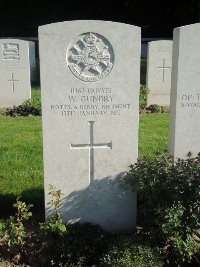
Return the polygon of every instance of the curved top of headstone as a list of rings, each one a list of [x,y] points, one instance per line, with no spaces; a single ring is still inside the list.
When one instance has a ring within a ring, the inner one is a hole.
[[[140,27],[122,23],[108,21],[90,20],[75,20],[73,21],[67,21],[49,24],[39,27],[39,36],[40,40],[43,38],[47,39],[43,49],[45,49],[54,39],[54,48],[57,52],[60,43],[61,44],[60,48],[63,52],[57,54],[65,53],[65,59],[60,57],[60,62],[62,61],[64,65],[67,65],[73,76],[82,81],[87,82],[95,82],[103,79],[110,74],[115,64],[115,52],[118,56],[117,63],[120,58],[124,58],[126,53],[129,53],[128,46],[132,47],[133,42],[137,43],[137,48],[140,49],[139,44],[136,40],[140,39],[141,31]],[[123,65],[123,72],[128,73],[132,69]],[[42,45],[40,45],[40,50],[42,50]]]
[[[15,38],[1,38],[0,41],[2,57],[0,59],[0,66],[2,62],[3,66],[9,62],[16,63],[18,63],[18,67],[21,66],[21,68],[23,64],[27,65],[28,63],[29,42],[27,41]]]
[[[1,43],[6,41],[7,42],[14,42],[27,44],[30,42],[28,41],[16,38],[0,38],[0,41]]]
[[[6,37],[4,38],[0,38],[0,40],[5,40],[16,41],[25,42],[29,42],[29,41],[16,38],[11,38],[7,37],[9,38]]]
[[[191,30],[191,28],[195,28],[193,29],[198,28],[200,27],[200,23],[193,23],[195,24],[191,24],[178,27],[174,28],[174,30],[180,29],[183,30],[188,30],[186,29]]]
[[[75,26],[81,25],[81,27],[85,26],[94,27],[94,30],[97,25],[102,25],[103,29],[105,27],[113,26],[112,27],[116,26],[119,30],[119,27],[124,27],[128,28],[129,27],[133,28],[134,27],[140,29],[140,27],[132,25],[119,22],[108,21],[98,20],[72,20],[70,21],[66,21],[54,23],[43,25],[41,27],[40,25],[38,30],[40,34],[44,33],[49,30],[51,30],[53,34],[55,29],[56,31],[55,33],[60,30],[64,30],[63,27],[69,26],[71,27],[72,25]]]
[[[28,43],[29,41],[24,40],[16,38],[0,38],[0,41],[4,40],[9,41],[15,42],[15,41],[24,43]]]
[[[149,43],[147,44],[152,46],[153,45],[162,44],[166,44],[173,43],[173,41],[171,40],[156,40],[152,41],[148,42]]]

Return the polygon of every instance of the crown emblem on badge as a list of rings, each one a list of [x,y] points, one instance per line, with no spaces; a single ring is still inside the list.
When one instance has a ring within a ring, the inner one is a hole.
[[[67,63],[70,70],[75,77],[85,82],[95,82],[108,76],[112,69],[114,64],[114,52],[112,46],[108,40],[103,36],[97,33],[89,32],[80,35],[75,38],[71,43],[68,49],[67,54]]]
[[[91,33],[89,34],[84,37],[84,42],[85,42],[90,45],[95,44],[96,40],[97,42],[97,37]]]

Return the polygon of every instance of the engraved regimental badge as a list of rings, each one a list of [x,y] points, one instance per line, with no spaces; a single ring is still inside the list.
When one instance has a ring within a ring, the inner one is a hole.
[[[3,60],[19,60],[20,56],[19,58],[19,44],[10,43],[6,43],[2,45],[2,50]]]
[[[112,47],[108,40],[103,36],[96,33],[84,33],[77,37],[70,45],[68,49],[67,56],[67,63],[70,70],[74,75],[74,76],[83,81],[88,82],[94,82],[99,80],[109,75],[113,67],[114,61],[114,52]]]

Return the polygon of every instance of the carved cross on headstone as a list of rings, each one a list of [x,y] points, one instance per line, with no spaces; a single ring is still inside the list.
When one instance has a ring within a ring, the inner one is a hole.
[[[112,141],[108,143],[98,143],[94,144],[94,140],[93,127],[95,121],[88,121],[89,125],[90,129],[89,127],[90,134],[89,139],[89,143],[87,144],[70,144],[70,148],[71,150],[76,149],[89,149],[89,183],[91,184],[94,179],[94,149],[112,149]]]
[[[12,78],[9,80],[6,81],[12,82],[12,91],[14,94],[15,88],[15,82],[18,82],[19,80],[14,79],[14,73],[12,73],[11,76]]]
[[[162,75],[163,73],[162,77],[163,79],[162,80],[164,84],[165,80],[165,70],[167,69],[171,69],[171,67],[166,67],[165,64],[165,59],[163,59],[163,65],[161,66],[156,67],[159,69],[162,69],[163,72]]]

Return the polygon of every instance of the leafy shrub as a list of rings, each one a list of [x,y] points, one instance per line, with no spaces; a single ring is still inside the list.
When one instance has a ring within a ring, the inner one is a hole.
[[[0,116],[5,116],[7,112],[7,109],[5,108],[0,108]]]
[[[66,225],[66,231],[60,230],[60,235],[58,230],[53,232],[52,231],[50,236],[45,235],[47,243],[42,243],[43,248],[42,250],[41,257],[45,266],[64,266],[68,267],[77,266],[85,266],[89,267],[98,264],[100,258],[102,254],[106,252],[108,244],[107,236],[108,234],[101,229],[98,225],[94,225],[87,223],[79,224],[81,223],[75,223]]]
[[[15,244],[19,246],[24,244],[25,232],[26,234],[25,229],[24,222],[28,220],[32,215],[33,214],[29,211],[33,205],[30,204],[28,205],[20,200],[19,201],[20,197],[18,197],[16,203],[12,205],[17,209],[15,216],[11,216],[1,224],[1,233],[3,236],[4,241],[6,242],[9,247],[13,246]]]
[[[150,105],[150,106],[146,108],[146,111],[150,113],[161,113],[161,106],[157,104],[152,104],[154,105]]]
[[[170,111],[170,107],[168,106],[161,106],[161,113],[168,113]]]
[[[57,262],[62,254],[64,250],[64,235],[66,231],[66,227],[62,221],[62,219],[61,215],[58,210],[58,207],[61,202],[61,197],[62,195],[61,190],[56,190],[56,187],[52,185],[49,185],[49,194],[51,197],[50,201],[48,203],[54,210],[54,215],[48,220],[46,222],[40,223],[39,241],[42,245],[42,253],[46,255],[45,256],[43,260],[45,262],[42,262],[49,265],[47,266],[53,266],[50,264]]]
[[[140,68],[141,66],[140,71],[140,83],[144,85],[146,84],[146,80],[147,66],[147,59],[145,58],[141,58],[141,61]]]
[[[158,250],[145,246],[140,245],[131,237],[123,236],[119,236],[116,242],[116,235],[112,235],[104,231],[100,226],[87,223],[73,223],[65,226],[62,222],[61,214],[58,212],[58,208],[61,201],[62,194],[60,190],[56,190],[56,186],[49,185],[49,195],[51,195],[51,199],[48,203],[54,210],[54,216],[47,221],[40,224],[40,241],[42,241],[42,251],[41,258],[43,262],[39,262],[39,264],[44,264],[50,266],[74,267],[77,266],[81,267],[83,266],[87,267],[94,266],[120,266],[118,267],[127,266],[147,266],[151,267],[155,266],[157,267],[162,266],[162,261],[158,252]]]
[[[16,203],[12,205],[17,209],[15,216],[11,216],[7,219],[5,220],[1,220],[0,225],[0,256],[2,252],[2,254],[6,258],[13,260],[17,265],[23,257],[24,260],[26,253],[27,233],[26,229],[25,224],[30,218],[33,214],[29,211],[33,205],[30,204],[28,205],[20,200],[20,197],[18,197]]]
[[[163,261],[158,249],[159,248],[153,248],[148,245],[143,244],[137,240],[134,236],[127,236],[121,235],[116,240],[116,236],[113,243],[109,248],[109,250],[107,254],[102,257],[101,264],[98,266],[107,267],[143,267],[162,267],[163,265]]]
[[[140,86],[140,90],[139,103],[140,109],[144,109],[146,107],[147,103],[147,96],[149,91],[147,87],[146,89],[146,86],[141,84]]]
[[[61,190],[56,190],[56,187],[52,185],[49,185],[49,195],[51,195],[51,199],[47,204],[54,208],[54,214],[47,222],[41,223],[40,224],[40,228],[43,237],[48,236],[53,233],[54,235],[57,231],[58,235],[63,234],[66,230],[66,228],[62,221],[62,217],[59,211],[58,210],[59,205],[61,202],[61,197],[62,195]]]
[[[31,115],[33,116],[37,116],[41,115],[41,101],[40,96],[37,92],[37,94],[34,92],[39,90],[33,90],[33,94],[31,99],[30,100],[26,100],[23,104],[12,108],[2,109],[2,115],[13,116],[13,117],[18,116],[27,116]]]
[[[14,109],[9,109],[6,113],[6,115],[13,116],[27,116],[31,115],[36,116],[41,115],[41,107],[39,101],[35,100],[36,99],[32,99],[24,102],[23,104],[13,108]]]
[[[56,187],[52,185],[49,185],[49,195],[51,195],[51,199],[48,203],[54,210],[54,215],[50,219],[43,223],[40,223],[40,238],[39,242],[41,242],[43,247],[42,254],[43,264],[50,266],[56,265],[57,266],[85,266],[89,267],[98,262],[98,259],[106,247],[105,242],[105,234],[103,230],[97,225],[92,225],[88,223],[81,224],[77,223],[69,224],[65,226],[62,221],[62,217],[58,210],[59,205],[61,202],[61,197],[62,195],[61,190],[56,190]]]
[[[64,225],[61,215],[58,209],[61,199],[62,193],[55,186],[49,185],[49,192],[51,198],[48,204],[54,209],[54,215],[47,221],[40,224],[39,233],[28,233],[24,223],[33,215],[29,211],[32,205],[27,205],[18,199],[14,205],[17,209],[16,217],[11,217],[7,220],[0,222],[0,254],[13,260],[17,257],[17,262],[25,263],[31,266],[88,267],[96,266],[103,267],[143,267],[158,267],[163,266],[163,261],[159,252],[158,245],[162,250],[167,262],[181,266],[189,266],[190,261],[194,264],[194,259],[198,260],[200,239],[199,232],[199,189],[200,185],[199,178],[200,173],[199,171],[200,155],[192,159],[190,154],[187,160],[179,160],[176,162],[165,154],[157,153],[154,159],[144,158],[137,161],[139,162],[131,167],[126,179],[131,186],[138,191],[139,215],[140,232],[131,236],[123,235],[109,234],[103,230],[100,226],[87,223],[80,224],[76,223]],[[9,254],[1,247],[2,239]]]
[[[98,266],[102,254],[106,252],[108,248],[109,236],[108,232],[103,231],[101,227],[97,225],[93,225],[88,223],[79,224],[81,223],[71,224],[67,225],[67,231],[65,235],[64,245],[65,247],[61,260],[58,264],[64,264],[60,266],[88,266],[86,267],[94,266]],[[68,263],[65,265],[66,264],[63,263]]]
[[[163,251],[167,259],[177,264],[181,264],[185,262],[190,262],[199,256],[200,248],[199,236],[200,232],[199,228],[200,224],[199,208],[200,204],[200,154],[196,157],[192,158],[190,153],[186,160],[179,159],[175,161],[164,153],[162,154],[158,152],[153,159],[146,157],[139,159],[137,163],[131,166],[126,178],[127,182],[131,185],[132,189],[138,193],[138,224],[156,240],[162,244]]]

